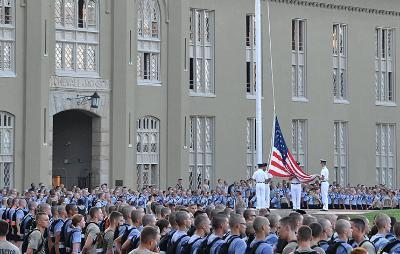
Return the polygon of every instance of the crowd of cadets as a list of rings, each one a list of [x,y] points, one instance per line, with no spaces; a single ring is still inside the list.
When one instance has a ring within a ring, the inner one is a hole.
[[[400,253],[400,224],[385,214],[377,215],[370,230],[368,219],[362,217],[350,219],[345,216],[338,218],[334,214],[317,215],[301,214],[302,209],[281,218],[277,209],[275,213],[270,213],[268,209],[256,210],[252,208],[252,184],[245,181],[228,186],[219,181],[215,191],[207,192],[200,190],[195,193],[183,189],[179,180],[177,186],[162,192],[149,188],[143,189],[141,193],[123,188],[108,189],[105,184],[90,193],[85,189],[73,188],[70,192],[62,186],[47,191],[44,186],[33,186],[22,195],[13,190],[2,192],[0,214],[0,253],[19,254],[9,246],[4,246],[6,239],[20,249],[22,253],[33,254],[93,254],[97,253],[112,254],[143,254],[155,252],[170,254],[264,254],[281,253],[326,254],[362,253],[366,250],[370,254],[381,252],[392,253]],[[337,208],[352,209],[384,208],[397,207],[398,193],[389,191],[381,186],[370,188],[362,186],[344,188],[332,186],[330,196],[330,205]],[[306,207],[315,206],[319,190],[310,184],[303,196]],[[289,200],[287,186],[284,182],[272,187],[273,198],[280,197],[280,208],[285,198]],[[310,196],[316,199],[310,204]]]

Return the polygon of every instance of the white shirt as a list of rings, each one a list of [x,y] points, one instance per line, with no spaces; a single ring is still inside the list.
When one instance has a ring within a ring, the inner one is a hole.
[[[268,178],[268,177],[267,173],[262,170],[263,169],[259,169],[255,172],[254,173],[252,178],[258,183],[264,183]]]
[[[295,177],[291,180],[291,183],[295,183],[296,184],[300,183],[299,179]]]
[[[325,165],[321,170],[321,176],[324,176],[324,179],[320,179],[323,181],[329,181],[329,171],[327,167]]]

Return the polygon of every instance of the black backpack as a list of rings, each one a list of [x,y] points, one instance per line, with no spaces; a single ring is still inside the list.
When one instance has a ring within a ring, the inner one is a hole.
[[[121,244],[125,243],[127,240],[129,235],[133,229],[136,229],[133,227],[129,229],[127,229],[123,232],[125,233],[121,236]]]
[[[294,253],[295,254],[319,254],[315,251],[311,251],[305,252],[301,251],[303,252],[300,252],[296,250]]]
[[[39,229],[35,228],[23,237],[23,242],[21,248],[22,248],[22,252],[20,253],[26,253],[26,252],[28,248],[29,242],[29,238],[31,234],[35,231],[39,231]],[[42,237],[41,242],[38,247],[38,249],[33,251],[33,254],[39,253],[43,248],[45,245],[45,240],[43,236]]]
[[[250,246],[247,248],[245,253],[248,254],[255,254],[256,252],[256,251],[261,244],[265,242],[263,241],[258,241],[260,242],[256,242],[251,248]]]
[[[36,222],[34,216],[34,215],[28,213],[28,214],[25,215],[21,222],[20,227],[20,232],[23,236],[24,235],[28,233],[36,227]]]
[[[193,247],[194,243],[202,239],[201,237],[200,237],[196,239],[192,242],[190,244],[188,240],[187,242],[183,244],[181,252],[181,254],[191,254],[192,250],[192,245]]]
[[[72,237],[74,233],[81,231],[80,229],[76,228],[72,228],[72,230],[70,231],[68,236],[65,242],[65,253],[72,253],[72,238],[74,237]]]
[[[66,219],[68,220],[65,220],[61,228],[60,235],[60,241],[61,243],[65,243],[65,242],[68,237],[68,231],[67,233],[68,227],[72,224],[72,220],[70,219]],[[68,226],[66,225],[69,224]]]
[[[231,244],[235,239],[240,238],[239,236],[235,235],[233,235],[229,240],[224,242],[221,246],[219,250],[219,253],[217,254],[228,254],[228,251]]]
[[[168,244],[167,249],[167,254],[175,254],[178,246],[180,242],[181,242],[183,238],[187,236],[186,234],[185,234],[181,236],[174,242],[170,241],[170,244]]]
[[[221,240],[221,238],[220,237],[216,237],[210,244],[208,244],[208,240],[209,236],[200,244],[198,251],[197,249],[197,254],[210,254],[210,251],[213,245],[219,240]]]
[[[334,243],[330,244],[326,252],[326,254],[336,254],[337,249],[341,246],[344,248],[344,247],[341,242],[332,242]]]
[[[172,236],[176,231],[174,230],[166,234],[162,237],[161,238],[159,243],[159,247],[160,251],[164,251],[165,252],[167,251],[167,247],[170,242],[172,238]]]
[[[390,250],[395,246],[400,243],[400,240],[396,240],[392,241],[388,243],[380,250],[379,250],[378,254],[389,253],[390,253]]]

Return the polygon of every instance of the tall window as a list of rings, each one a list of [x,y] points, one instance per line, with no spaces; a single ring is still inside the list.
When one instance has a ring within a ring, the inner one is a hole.
[[[190,121],[190,136],[189,157],[189,185],[191,189],[201,189],[205,179],[211,180],[213,176],[214,166],[214,143],[215,145],[214,136],[214,117],[209,117],[191,116]]]
[[[137,30],[138,42],[137,65],[137,76],[139,84],[159,83],[160,79],[160,37],[160,9],[157,0],[137,0]]]
[[[141,189],[147,186],[159,186],[159,159],[160,155],[159,140],[160,122],[158,119],[151,117],[145,117],[137,120],[137,143],[136,147],[137,151],[136,155],[137,157],[137,186]]]
[[[246,91],[247,95],[255,95],[256,91],[256,51],[255,46],[256,41],[255,34],[255,16],[253,15],[247,15],[246,18]]]
[[[11,75],[14,73],[15,65],[15,0],[0,0],[0,76],[7,75]]]
[[[99,57],[99,39],[98,0],[55,0],[56,43],[55,48],[56,69],[60,75],[69,73],[74,74],[95,75],[98,73]]]
[[[332,45],[333,49],[332,53],[333,61],[333,92],[335,102],[345,101],[347,98],[347,25],[343,24],[333,24],[332,41]]]
[[[214,19],[214,12],[207,10],[192,9],[190,17],[190,37],[189,35],[190,44],[189,57],[190,55],[189,70],[189,88],[191,93],[199,95],[210,95],[215,93],[214,86]]]
[[[292,96],[294,99],[301,98],[305,99],[307,94],[306,93],[306,48],[306,21],[299,19],[293,19],[292,22]]]
[[[14,116],[8,113],[0,111],[0,188],[7,187],[13,187],[13,177],[14,155]]]
[[[348,153],[347,148],[348,150],[347,139],[347,122],[337,121],[334,124],[334,170],[336,178],[336,182],[342,186],[347,186],[348,164]]]
[[[385,185],[390,189],[395,186],[396,159],[395,126],[394,124],[390,124],[378,123],[376,126],[376,182]]]
[[[375,56],[375,79],[376,101],[385,103],[391,103],[395,101],[395,77],[394,73],[395,67],[395,49],[394,45],[395,35],[395,30],[391,28],[377,28],[375,34],[376,53]]]
[[[304,169],[308,168],[307,167],[307,158],[306,154],[307,148],[307,131],[306,120],[292,120],[292,154],[296,160],[300,163],[300,166]]]
[[[248,118],[247,120],[247,124],[246,128],[247,132],[246,139],[246,152],[247,172],[247,179],[251,178],[256,167],[257,167],[256,160],[256,122],[255,118]]]

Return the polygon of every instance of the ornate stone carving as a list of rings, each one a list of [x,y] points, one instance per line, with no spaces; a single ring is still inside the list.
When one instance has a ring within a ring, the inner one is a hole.
[[[51,76],[49,84],[50,88],[76,89],[79,90],[94,90],[98,91],[101,90],[109,90],[111,89],[109,80],[98,79],[88,78],[66,77],[55,76]]]
[[[330,9],[364,13],[371,14],[390,16],[400,16],[400,12],[398,11],[388,10],[384,10],[372,8],[361,7],[344,5],[331,3],[323,3],[314,1],[298,0],[267,0],[271,2],[282,3],[283,3],[301,6],[320,8]]]

